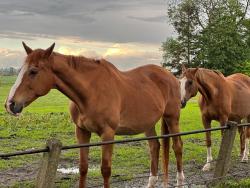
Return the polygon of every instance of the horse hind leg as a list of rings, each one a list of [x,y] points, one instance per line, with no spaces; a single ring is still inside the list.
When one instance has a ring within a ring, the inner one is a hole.
[[[243,160],[244,151],[245,149],[245,127],[238,127],[238,131],[240,136],[240,156]],[[236,121],[239,125],[241,122],[239,119],[238,121]],[[247,122],[246,121],[246,119],[243,119],[242,122]]]
[[[156,183],[157,183],[158,178],[157,174],[158,172],[159,154],[160,148],[160,144],[158,140],[156,139],[154,140],[149,140],[148,142],[150,150],[150,158],[151,162],[150,169],[150,174],[149,181],[147,187],[148,188],[154,188]],[[156,128],[153,128],[145,134],[147,137],[151,136],[155,136],[157,135],[155,129]]]
[[[248,125],[247,128],[246,126],[244,130],[245,136],[245,146],[242,159],[242,162],[247,162],[248,160],[249,150],[249,146],[250,132],[250,128]],[[250,116],[248,116],[247,121],[249,124],[250,122]]]
[[[183,144],[180,136],[175,136],[177,137],[172,137],[173,145],[172,147],[174,151],[176,160],[177,170],[177,177],[176,175],[177,183],[177,187],[183,187],[185,176],[184,177],[183,166],[182,158],[183,150]],[[165,117],[165,120],[169,129],[170,134],[178,133],[180,132],[179,127],[179,122],[178,118],[172,117]]]
[[[162,141],[162,169],[164,173],[163,180],[163,187],[167,187],[168,183],[168,174],[169,158],[169,152],[170,142],[170,138],[163,138]],[[161,133],[162,135],[166,135],[169,134],[169,130],[166,122],[163,117],[161,120]]]

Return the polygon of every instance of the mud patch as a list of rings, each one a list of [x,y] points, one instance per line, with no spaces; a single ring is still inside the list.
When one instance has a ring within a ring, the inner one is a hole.
[[[25,165],[25,166],[13,169],[11,169],[3,171],[0,172],[0,187],[7,187],[16,184],[17,182],[30,181],[34,180],[37,174],[38,170],[38,163],[32,163],[34,164]]]
[[[0,172],[0,187],[9,187],[17,183],[20,183],[26,181],[35,181],[39,166],[39,161],[19,168],[11,169]],[[200,188],[207,187],[213,178],[214,169],[208,172],[204,172],[201,170],[204,164],[198,164],[194,159],[184,165],[184,172],[186,177],[185,182],[188,187]],[[112,176],[111,181],[113,188],[143,188],[147,185],[148,181],[149,172],[143,172],[140,174],[132,174],[130,179],[125,179],[123,174]],[[250,163],[240,163],[239,159],[232,161],[232,167],[231,167],[227,177],[231,179],[239,180],[244,178],[248,178],[250,173]],[[67,174],[60,172],[57,173],[56,187],[60,187],[61,183],[64,182],[70,181],[71,183],[69,187],[77,187],[78,183],[78,178],[79,174]],[[77,172],[78,161],[76,160],[61,160],[59,168],[72,169]],[[169,187],[174,187],[176,184],[176,166],[171,163],[169,171]],[[93,178],[89,177],[88,180],[88,187],[102,187],[102,177],[97,177]],[[160,173],[156,188],[161,188],[163,183],[163,175]],[[96,164],[90,167],[90,171],[93,169],[98,172],[100,165]],[[213,165],[214,167],[215,161]]]

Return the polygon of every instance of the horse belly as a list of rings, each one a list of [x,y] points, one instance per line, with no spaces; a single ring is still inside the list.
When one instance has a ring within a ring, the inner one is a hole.
[[[116,130],[116,135],[134,135],[138,134],[143,133],[153,128],[157,122],[160,118],[161,117],[158,117],[146,122],[138,121],[125,122],[121,122],[118,126]]]
[[[144,132],[144,131],[140,129],[136,129],[131,127],[128,127],[120,125],[116,130],[115,134],[118,135],[134,135],[139,134]]]
[[[163,113],[163,111],[161,112],[157,112],[157,113],[150,110],[148,110],[147,113],[137,113],[129,114],[131,113],[126,113],[126,116],[121,116],[120,122],[116,130],[116,134],[119,135],[133,135],[143,133],[151,129],[154,127],[158,120],[162,117]]]
[[[249,102],[250,92],[249,95],[243,95],[243,93],[241,94],[236,97],[235,98],[232,102],[231,113],[230,115],[233,116],[237,116],[243,118],[244,118],[250,115],[250,100]]]
[[[233,105],[232,108],[232,113],[231,111],[230,116],[238,117],[240,118],[244,118],[250,115],[250,104],[246,103],[245,104],[241,104]]]

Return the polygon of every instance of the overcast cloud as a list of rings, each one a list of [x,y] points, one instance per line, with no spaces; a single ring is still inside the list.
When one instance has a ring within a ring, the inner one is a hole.
[[[11,61],[11,65],[20,66],[22,53],[22,48],[20,44],[22,40],[26,41],[36,47],[44,48],[49,46],[51,41],[56,41],[57,49],[63,46],[70,48],[72,53],[74,49],[81,48],[89,48],[87,50],[113,61],[114,65],[119,65],[120,69],[125,69],[148,63],[158,64],[161,59],[161,54],[159,50],[161,44],[165,39],[173,34],[172,28],[168,25],[166,16],[167,4],[167,0],[132,0],[128,1],[120,0],[51,0],[8,0],[0,2],[0,49],[0,65],[3,67]],[[121,53],[122,48],[105,55],[110,48],[117,48],[125,44],[130,46],[130,48],[134,48],[137,53],[131,53],[131,50],[126,50],[127,53]],[[4,51],[16,52],[16,57],[8,58]],[[102,50],[97,46],[85,45],[91,43],[95,44],[102,45]],[[74,39],[74,42],[66,42],[67,38]],[[140,47],[139,51],[137,48],[138,44]],[[128,62],[130,63],[126,63],[126,54]],[[84,53],[79,55],[85,55]]]

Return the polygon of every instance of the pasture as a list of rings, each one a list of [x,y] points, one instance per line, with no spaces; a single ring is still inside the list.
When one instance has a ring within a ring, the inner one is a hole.
[[[1,77],[0,94],[0,153],[44,147],[45,141],[49,138],[54,137],[60,139],[64,145],[68,145],[76,143],[74,132],[74,124],[71,122],[68,111],[68,106],[69,100],[57,91],[53,90],[45,97],[40,98],[25,109],[23,114],[17,118],[11,116],[6,113],[3,105],[10,88],[16,77],[9,77]],[[146,141],[135,143],[116,145],[113,156],[112,181],[129,180],[134,187],[142,187],[146,185],[147,178],[136,180],[133,176],[148,175],[149,171],[149,153]],[[0,187],[33,187],[32,180],[35,178],[41,154],[27,155],[15,157],[7,160],[0,160]],[[187,178],[195,178],[199,180],[200,175],[205,176],[211,176],[212,172],[201,172],[201,168],[205,163],[206,159],[205,134],[198,134],[182,137],[184,148],[183,154],[184,160],[184,172]],[[199,107],[195,99],[188,103],[187,107],[182,110],[180,123],[181,131],[187,131],[203,129],[200,117]],[[99,167],[100,155],[100,147],[94,147],[90,149],[89,161],[90,159],[88,185],[94,185],[101,184],[101,176]],[[65,151],[61,155],[60,167],[68,168],[77,167],[78,163],[78,149]],[[74,187],[78,179],[78,174],[66,174],[58,173],[57,183],[57,187]],[[237,135],[233,153],[233,164],[232,173],[249,168],[249,165],[243,164],[239,164],[239,136]],[[231,178],[225,183],[220,186],[225,187],[250,187],[250,180],[237,177]],[[212,142],[213,157],[216,158],[220,142],[220,131],[212,133]],[[175,162],[172,150],[171,152],[170,181],[175,181]],[[112,187],[125,187],[126,183],[125,181],[121,184],[113,184]],[[93,134],[91,140],[93,142],[100,141],[98,137]],[[132,138],[130,136],[117,136],[116,139]],[[160,133],[160,125],[158,122],[157,127],[157,132]],[[213,122],[213,128],[219,125],[215,122]],[[141,137],[145,135],[137,135],[136,137]]]

